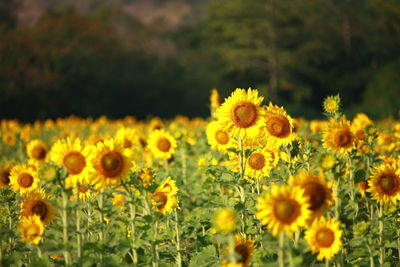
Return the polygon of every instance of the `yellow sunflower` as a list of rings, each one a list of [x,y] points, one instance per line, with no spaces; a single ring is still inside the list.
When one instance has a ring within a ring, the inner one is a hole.
[[[39,216],[44,225],[47,225],[53,220],[55,212],[55,208],[47,201],[50,197],[45,193],[43,189],[36,189],[25,194],[24,198],[21,204],[21,208],[20,215],[23,217],[37,215]]]
[[[218,90],[215,88],[214,87],[211,91],[210,96],[210,103],[211,109],[215,110],[216,109],[220,106],[220,102],[221,102],[220,96]]]
[[[87,184],[80,184],[73,187],[72,188],[72,193],[71,200],[74,201],[78,200],[83,201],[87,201],[91,199],[95,196],[95,191]]]
[[[254,253],[255,248],[254,243],[255,241],[251,239],[248,239],[245,234],[236,234],[235,236],[234,249],[235,253],[236,253],[241,257],[237,260],[236,264],[231,263],[229,260],[224,260],[221,262],[221,266],[226,267],[247,267],[251,265],[252,257]],[[225,251],[225,255],[229,253],[229,247],[226,247]]]
[[[333,256],[339,252],[342,242],[341,243],[342,230],[338,227],[340,226],[340,222],[333,218],[329,219],[325,219],[323,216],[319,220],[315,220],[311,227],[305,232],[305,240],[307,241],[310,248],[313,253],[318,253],[317,258],[319,261],[324,259],[329,260],[334,257]]]
[[[46,160],[46,157],[48,152],[48,148],[46,144],[40,140],[36,139],[34,139],[27,144],[27,152],[28,156],[30,159],[34,159],[41,162]]]
[[[337,121],[332,119],[329,123],[324,133],[323,138],[323,146],[327,149],[333,151],[337,153],[347,153],[351,151],[354,146],[354,135],[349,125],[349,122],[343,117],[341,121]]]
[[[268,107],[266,107],[266,111],[265,115],[266,125],[263,129],[262,133],[264,134],[279,146],[283,144],[288,144],[292,141],[293,137],[293,132],[294,122],[290,115],[287,114],[283,107],[279,107],[274,105],[270,102]]]
[[[160,158],[169,159],[171,158],[173,153],[174,153],[177,146],[176,140],[167,132],[165,130],[161,129],[162,130],[156,130],[151,133],[148,140],[148,146],[150,150],[154,155],[156,158]]]
[[[141,184],[146,188],[151,184],[153,183],[154,179],[154,172],[151,168],[147,167],[143,167],[138,173],[137,179],[137,183]]]
[[[369,118],[366,114],[362,113],[358,113],[353,120],[351,124],[351,126],[352,130],[357,138],[365,138],[364,128],[368,126],[373,124],[373,121],[369,119]]]
[[[384,164],[374,169],[368,181],[369,188],[366,191],[371,193],[371,198],[377,201],[386,205],[392,204],[395,205],[397,200],[400,199],[400,169],[396,168],[396,164]]]
[[[94,185],[95,189],[103,189],[107,187],[120,185],[124,181],[129,179],[129,171],[133,162],[129,159],[131,150],[124,148],[122,142],[117,140],[112,139],[108,139],[103,142],[97,144],[94,150],[94,154],[93,165],[95,169],[95,173],[88,179],[90,179],[89,183]]]
[[[2,188],[10,185],[10,179],[11,167],[12,169],[11,165],[7,164],[0,168],[0,188]]]
[[[250,177],[254,177],[261,180],[268,175],[272,167],[270,164],[271,162],[271,157],[270,159],[271,154],[267,151],[267,148],[262,148],[264,149],[259,149],[252,152],[250,156],[246,159],[246,164],[245,175]]]
[[[325,112],[329,114],[333,114],[338,112],[340,107],[340,103],[341,101],[339,95],[335,95],[337,96],[329,96],[326,98],[325,99],[323,103],[323,108]]]
[[[249,88],[247,92],[243,89],[236,89],[224,102],[216,111],[216,117],[221,126],[222,129],[230,133],[230,135],[235,137],[239,136],[243,137],[253,137],[258,135],[261,127],[265,126],[264,112],[260,107],[264,97],[258,97],[258,90],[252,90]]]
[[[89,181],[89,177],[95,172],[92,162],[94,158],[93,147],[89,146],[83,147],[79,138],[75,139],[68,138],[65,140],[58,140],[54,145],[51,150],[50,155],[50,159],[60,166],[65,166],[69,174],[67,178],[66,186],[69,188],[77,184],[87,184]]]
[[[277,236],[285,231],[288,235],[299,230],[301,226],[305,225],[310,216],[308,198],[304,196],[304,190],[297,187],[288,187],[290,186],[280,187],[276,185],[272,187],[272,191],[264,194],[263,196],[258,198],[256,217],[261,220],[261,224],[265,225],[271,230],[273,235]]]
[[[9,146],[13,146],[15,143],[16,139],[14,133],[8,132],[6,133],[4,133],[2,137],[3,143]]]
[[[21,241],[26,242],[37,245],[40,241],[44,232],[44,227],[43,223],[38,215],[34,215],[32,216],[22,217],[20,221],[20,226],[19,226],[21,237]]]
[[[214,217],[214,221],[213,222],[215,230],[219,232],[228,233],[234,230],[236,227],[237,218],[235,213],[232,209],[228,208],[220,208],[216,213]]]
[[[139,136],[137,132],[134,128],[120,128],[117,132],[115,138],[122,141],[124,148],[130,149],[134,147],[135,146],[140,144],[139,140]]]
[[[314,174],[310,171],[308,172],[302,168],[296,175],[290,177],[289,182],[289,186],[295,187],[296,186],[302,188],[304,191],[304,195],[308,198],[309,208],[311,212],[311,219],[322,216],[322,211],[327,209],[333,204],[333,200],[332,183],[325,180],[323,173]]]
[[[33,170],[33,168],[26,164],[18,164],[11,169],[10,178],[10,185],[15,192],[18,192],[23,195],[24,194],[37,188],[38,188],[39,182],[38,172],[37,170]]]
[[[208,143],[211,147],[213,149],[225,152],[227,148],[233,147],[237,144],[236,143],[234,139],[229,137],[229,133],[227,131],[223,130],[219,123],[215,121],[213,121],[209,123],[207,127],[206,132]]]
[[[168,177],[166,181],[164,182],[157,188],[153,194],[148,193],[150,197],[153,205],[155,207],[156,211],[160,212],[165,215],[176,208],[177,208],[178,204],[178,200],[176,196],[177,193],[179,189],[175,186],[175,181]]]
[[[318,164],[321,169],[325,171],[332,169],[335,166],[336,162],[336,157],[333,155],[329,153],[323,153],[318,156]]]

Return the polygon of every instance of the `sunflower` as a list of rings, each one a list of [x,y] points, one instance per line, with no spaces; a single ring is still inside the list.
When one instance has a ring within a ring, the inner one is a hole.
[[[160,158],[169,159],[171,158],[173,153],[174,153],[177,146],[176,141],[169,133],[162,129],[160,130],[156,130],[151,133],[148,140],[148,146],[150,150],[154,155],[156,158]]]
[[[165,215],[176,208],[178,205],[178,200],[176,196],[177,193],[179,189],[175,186],[175,181],[168,177],[166,181],[164,182],[157,188],[153,194],[148,193],[150,197],[153,205],[154,206],[156,211],[160,212]]]
[[[211,109],[215,110],[216,109],[220,106],[221,101],[219,93],[217,89],[215,88],[214,87],[211,91],[210,96],[210,103]]]
[[[211,147],[213,149],[225,152],[227,148],[234,147],[236,144],[233,139],[229,137],[229,133],[227,131],[223,130],[219,123],[215,121],[213,121],[209,123],[207,127],[206,132],[208,143]]]
[[[47,201],[50,197],[45,193],[43,189],[36,189],[25,194],[24,199],[21,204],[21,209],[20,214],[22,217],[29,216],[38,215],[45,226],[47,225],[53,220],[55,212],[55,208]]]
[[[222,129],[230,133],[231,136],[251,137],[257,136],[260,130],[265,124],[265,120],[263,116],[264,111],[259,107],[263,100],[263,97],[258,97],[258,90],[252,90],[249,88],[247,92],[243,89],[236,89],[224,102],[216,111],[216,117],[221,126]]]
[[[329,123],[324,133],[323,138],[323,146],[327,149],[333,151],[337,153],[347,153],[351,151],[354,146],[354,135],[349,125],[349,122],[343,117],[341,121],[337,121],[332,119]]]
[[[15,143],[16,139],[14,134],[10,132],[3,134],[2,139],[4,144],[8,145],[9,146],[13,146]]]
[[[251,265],[252,256],[253,256],[255,248],[254,243],[255,241],[251,239],[247,239],[246,235],[244,234],[236,234],[234,238],[235,239],[234,244],[234,251],[241,257],[237,260],[236,264],[231,263],[229,260],[224,260],[221,262],[221,266],[226,267],[247,267]],[[228,246],[225,250],[225,254],[229,253],[229,248]]]
[[[320,168],[326,171],[331,169],[335,166],[336,162],[336,157],[333,155],[329,153],[323,153],[319,155],[317,160]]]
[[[329,96],[326,98],[325,99],[323,103],[323,108],[326,113],[331,114],[337,113],[339,110],[341,101],[339,95],[335,95],[337,96]]]
[[[371,198],[377,201],[386,205],[392,204],[395,205],[397,200],[400,199],[400,169],[396,168],[396,164],[384,164],[379,167],[374,169],[368,181],[368,187],[367,192],[371,192]]]
[[[122,141],[124,148],[130,149],[139,144],[140,144],[139,140],[139,136],[137,132],[134,128],[122,128],[117,131],[115,138]]]
[[[304,195],[308,198],[309,208],[311,212],[311,218],[319,217],[322,215],[322,211],[327,209],[333,204],[333,200],[332,183],[325,180],[323,173],[319,173],[316,175],[309,171],[302,169],[295,176],[291,176],[289,180],[289,186],[293,187],[298,186],[304,190]]]
[[[156,191],[160,191],[173,194],[176,195],[176,194],[179,190],[179,189],[176,185],[176,181],[171,178],[172,177],[167,177],[165,181],[158,187]]]
[[[258,197],[256,217],[261,220],[261,224],[266,225],[271,230],[273,235],[276,236],[284,232],[290,234],[299,230],[301,226],[304,226],[309,218],[311,212],[309,208],[308,198],[304,196],[304,190],[297,187],[288,187],[290,186],[280,187],[276,185],[272,187],[272,191],[265,194],[261,197]]]
[[[71,200],[74,201],[76,200],[85,201],[89,200],[93,198],[95,194],[95,191],[87,184],[80,184],[73,187],[72,188],[72,193]]]
[[[90,179],[90,183],[94,185],[95,189],[102,189],[111,186],[115,185],[119,185],[125,180],[129,180],[129,171],[133,162],[129,159],[131,151],[123,147],[123,143],[120,141],[112,139],[108,139],[101,143],[98,143],[94,151],[94,157],[93,164],[96,171],[95,172]]]
[[[358,113],[353,120],[351,124],[351,127],[356,137],[360,138],[364,138],[366,137],[364,132],[365,128],[366,127],[373,124],[373,120],[372,122],[367,115],[363,113]]]
[[[233,209],[227,208],[220,208],[216,213],[214,217],[214,221],[213,222],[215,230],[219,232],[228,233],[234,230],[236,227],[237,218],[235,213]]]
[[[58,140],[54,145],[51,150],[50,155],[50,159],[56,163],[61,166],[65,166],[69,174],[68,178],[68,186],[66,182],[66,187],[71,187],[77,183],[82,184],[87,184],[89,181],[89,177],[95,172],[92,162],[94,157],[93,150],[93,146],[82,147],[80,139],[72,139],[68,138],[65,140]]]
[[[339,252],[342,242],[341,243],[342,230],[339,229],[340,222],[333,218],[329,219],[325,219],[323,216],[319,220],[315,220],[311,227],[305,232],[305,240],[307,241],[310,248],[313,253],[318,253],[317,258],[319,261],[324,259],[329,260],[334,257],[333,256]]]
[[[312,133],[316,134],[322,131],[326,126],[326,121],[318,120],[312,120],[310,123],[309,127]]]
[[[154,172],[151,168],[147,167],[142,167],[138,173],[137,179],[137,183],[141,184],[146,188],[151,184],[153,183],[154,179]]]
[[[250,156],[246,159],[246,164],[245,175],[249,176],[250,177],[254,177],[261,180],[266,176],[268,175],[272,167],[270,164],[271,160],[270,158],[271,154],[265,148],[261,149],[259,149],[252,152]]]
[[[41,162],[46,160],[46,157],[48,152],[48,148],[46,144],[40,140],[36,139],[34,139],[27,144],[27,152],[28,156],[30,159],[34,159]]]
[[[40,216],[36,215],[31,216],[23,217],[22,217],[20,221],[20,226],[19,226],[21,237],[21,241],[26,242],[37,245],[40,241],[44,232],[44,225],[42,221],[40,220]]]
[[[18,192],[23,195],[24,194],[37,188],[38,188],[39,183],[39,179],[37,170],[35,170],[27,164],[20,164],[15,166],[11,169],[10,178],[10,185],[14,191]]]
[[[265,115],[266,125],[263,129],[262,133],[266,135],[267,138],[269,138],[279,146],[283,144],[288,144],[292,141],[293,137],[293,132],[294,122],[290,115],[287,114],[283,107],[279,107],[274,105],[270,102],[268,107],[266,107],[266,113]]]
[[[11,165],[7,164],[0,168],[0,188],[2,188],[10,185],[10,179],[11,167],[12,169]]]

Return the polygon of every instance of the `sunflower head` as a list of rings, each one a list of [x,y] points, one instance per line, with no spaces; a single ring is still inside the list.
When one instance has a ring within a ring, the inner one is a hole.
[[[259,107],[263,100],[263,97],[258,97],[258,91],[249,89],[247,92],[243,89],[236,89],[224,102],[216,111],[216,116],[221,128],[228,132],[231,136],[252,137],[257,136],[261,127],[265,125],[265,120],[262,115],[265,112]]]
[[[138,173],[137,179],[137,183],[141,184],[146,188],[151,184],[153,183],[155,175],[153,170],[151,168],[147,167],[142,167]]]
[[[277,236],[281,233],[285,232],[290,234],[299,230],[301,226],[304,226],[309,218],[311,213],[309,208],[310,206],[308,199],[305,195],[303,189],[298,187],[288,187],[290,186],[280,187],[275,185],[272,188],[271,192],[265,193],[262,197],[258,198],[256,217],[261,220],[261,224],[265,225],[271,230],[273,235]]]
[[[330,114],[334,114],[338,112],[340,108],[341,101],[339,95],[335,95],[337,96],[329,96],[326,98],[325,99],[323,103],[323,108],[326,113]]]
[[[347,153],[351,151],[354,146],[354,135],[349,125],[349,122],[343,116],[342,120],[338,121],[331,119],[328,126],[324,132],[323,141],[323,146],[327,149],[333,151],[337,153]]]
[[[24,194],[37,188],[38,188],[39,183],[39,179],[37,170],[35,170],[27,164],[20,164],[15,166],[11,169],[10,178],[10,184],[13,190],[20,193],[20,194]]]
[[[238,254],[239,257],[235,265],[231,262],[228,260],[224,260],[221,262],[221,266],[226,267],[247,267],[251,265],[252,257],[254,253],[255,248],[254,243],[255,241],[249,238],[247,238],[245,234],[236,234],[234,238],[234,250],[236,254]],[[226,247],[225,251],[225,255],[229,253],[229,247]]]
[[[3,134],[2,139],[3,143],[9,146],[13,146],[14,145],[16,141],[15,134],[11,132],[8,132]]]
[[[10,183],[10,176],[11,170],[12,168],[10,164],[6,164],[0,168],[0,188],[2,188],[8,186]]]
[[[36,139],[34,140],[33,140],[27,144],[27,152],[28,156],[30,159],[34,159],[41,162],[46,160],[46,157],[48,152],[48,148],[46,144],[40,140]]]
[[[358,113],[354,118],[351,124],[352,129],[354,133],[357,138],[365,138],[365,128],[369,125],[373,125],[373,123],[366,114],[362,113]]]
[[[118,130],[116,134],[116,139],[117,139],[121,140],[124,147],[125,148],[130,149],[134,147],[136,145],[140,144],[139,140],[139,136],[137,132],[134,128],[122,128]]]
[[[37,245],[40,241],[44,232],[44,225],[42,221],[40,220],[40,216],[36,215],[32,215],[34,216],[21,217],[20,224],[19,228],[21,236],[21,241],[26,242]]]
[[[222,128],[220,124],[215,121],[213,121],[208,124],[206,131],[207,139],[212,149],[215,149],[223,152],[227,152],[227,148],[233,147],[237,144],[234,142],[233,138],[230,137],[228,132]]]
[[[156,130],[151,133],[148,140],[148,147],[157,159],[158,158],[170,159],[175,151],[177,144],[175,139],[172,135],[165,131],[166,130],[160,129],[162,130]]]
[[[396,205],[396,201],[400,198],[400,169],[396,168],[396,164],[384,164],[379,167],[375,169],[372,173],[368,182],[368,187],[367,192],[371,192],[371,198],[383,204],[388,205]]]
[[[294,120],[288,115],[283,107],[279,107],[274,105],[270,102],[268,107],[266,109],[265,118],[266,122],[266,126],[264,128],[264,133],[270,138],[276,142],[279,147],[282,144],[287,144],[291,142],[293,138],[293,134]]]
[[[25,196],[23,201],[21,204],[21,216],[29,216],[38,215],[43,223],[47,225],[53,220],[55,212],[55,208],[47,201],[50,197],[45,193],[43,189],[38,189],[28,192]]]
[[[323,153],[319,155],[318,160],[318,164],[321,169],[326,170],[324,171],[330,170],[335,166],[336,162],[336,158],[333,154],[329,153]]]
[[[310,248],[313,253],[318,253],[317,258],[319,260],[324,260],[322,259],[330,260],[333,256],[339,252],[341,244],[341,240],[342,232],[339,227],[340,223],[335,218],[327,219],[322,216],[319,220],[315,220],[311,227],[305,232],[305,238]]]
[[[224,233],[229,233],[233,231],[236,227],[237,218],[235,213],[232,209],[228,208],[222,208],[217,211],[214,217],[214,227],[216,231]]]

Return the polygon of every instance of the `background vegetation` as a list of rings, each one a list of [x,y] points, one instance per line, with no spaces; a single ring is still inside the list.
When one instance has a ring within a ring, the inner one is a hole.
[[[276,103],[283,105],[295,116],[317,117],[320,112],[320,103],[326,95],[340,93],[344,105],[350,108],[350,114],[362,110],[374,118],[399,115],[400,80],[400,3],[396,0],[303,1],[291,0],[230,0],[196,1],[171,0],[157,1],[124,0],[104,1],[45,1],[1,0],[0,8],[0,118],[19,118],[26,121],[74,114],[86,117],[104,114],[114,118],[129,114],[142,118],[148,115],[171,117],[179,113],[195,116],[208,116],[207,99],[211,88],[219,88],[224,97],[236,87],[256,87]]]

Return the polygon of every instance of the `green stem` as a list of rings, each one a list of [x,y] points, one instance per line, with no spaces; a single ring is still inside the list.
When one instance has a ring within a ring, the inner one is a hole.
[[[327,258],[325,261],[325,267],[329,267],[330,265],[329,261]]]
[[[81,263],[82,253],[82,243],[81,226],[81,211],[79,207],[78,207],[76,211],[76,228],[77,246],[77,257],[79,262]]]
[[[66,190],[64,189],[62,192],[62,203],[63,203],[62,207],[62,211],[63,231],[63,235],[64,249],[64,253],[65,265],[71,265],[70,254],[68,247],[68,216],[67,212],[68,204],[68,195]]]
[[[240,170],[240,174],[242,181],[244,178],[245,170],[244,159],[243,148],[242,139],[239,135],[238,139],[239,153],[239,160]]]
[[[382,203],[380,203],[379,212],[379,240],[380,254],[379,261],[380,265],[383,265],[384,261],[384,251],[385,253],[383,242],[383,227],[384,229],[383,220],[383,207]]]
[[[100,215],[100,225],[99,240],[101,245],[104,245],[105,243],[104,224],[104,216],[103,212],[104,206],[103,192],[100,192],[98,196],[98,203]],[[100,265],[103,266],[104,258],[104,250],[101,250],[100,257]]]
[[[41,249],[39,245],[36,246],[37,250],[37,254],[38,258],[42,258],[42,253]]]
[[[236,266],[235,248],[235,243],[234,236],[235,235],[231,234],[229,236],[229,256],[230,266]]]
[[[177,266],[180,267],[182,266],[181,253],[180,241],[180,237],[178,219],[177,209],[174,210],[175,216],[175,224],[176,240],[177,258]]]
[[[2,266],[3,256],[3,248],[4,244],[3,246],[4,241],[2,240],[1,239],[0,248],[0,266]]]
[[[284,233],[282,233],[279,235],[279,239],[278,256],[278,266],[280,267],[284,267]]]
[[[135,206],[131,203],[129,204],[130,208],[130,219],[131,237],[131,245],[132,249],[133,261],[134,265],[136,265],[138,261],[137,252],[135,246],[135,223],[134,225],[136,214],[136,210]]]
[[[154,225],[154,233],[153,240],[151,244],[152,244],[152,255],[153,253],[152,265],[153,267],[157,267],[159,266],[158,259],[157,244],[156,244],[158,228],[158,222],[157,219]]]
[[[369,253],[370,267],[375,267],[374,263],[374,259],[373,254],[371,247],[369,243],[369,240],[367,244],[367,245]]]
[[[400,263],[400,229],[398,229],[397,232],[397,239],[398,253],[398,260]]]

